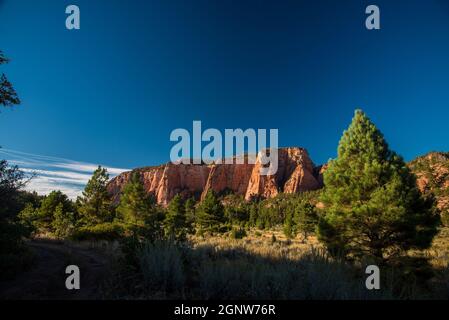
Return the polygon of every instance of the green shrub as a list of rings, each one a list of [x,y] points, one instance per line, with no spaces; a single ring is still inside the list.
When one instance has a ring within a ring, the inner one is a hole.
[[[71,212],[63,212],[63,205],[59,204],[56,208],[54,214],[54,218],[52,222],[52,226],[55,234],[58,238],[64,238],[69,237],[73,233],[75,225],[76,220],[75,219],[75,214]]]
[[[247,236],[246,230],[243,228],[241,227],[237,229],[233,229],[231,233],[231,238],[236,239],[242,239]]]
[[[120,224],[114,223],[103,223],[92,226],[81,227],[77,230],[74,233],[71,237],[74,240],[80,241],[87,240],[113,240],[121,238],[123,235],[124,229]]]

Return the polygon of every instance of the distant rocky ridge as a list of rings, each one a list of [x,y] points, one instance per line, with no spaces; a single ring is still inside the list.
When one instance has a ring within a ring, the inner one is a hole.
[[[259,171],[262,165],[259,157],[254,164],[214,164],[210,165],[202,164],[177,164],[169,163],[159,166],[136,169],[132,171],[123,173],[111,180],[108,185],[108,191],[113,197],[114,202],[118,202],[122,190],[130,178],[133,171],[139,172],[147,192],[155,197],[158,204],[166,206],[176,194],[180,194],[185,198],[194,196],[197,200],[203,198],[210,189],[218,193],[228,191],[244,196],[248,200],[253,197],[272,198],[281,192],[292,193],[318,189],[322,187],[321,167],[316,167],[310,158],[307,151],[302,147],[278,148],[278,169],[276,174],[268,176],[259,175]]]

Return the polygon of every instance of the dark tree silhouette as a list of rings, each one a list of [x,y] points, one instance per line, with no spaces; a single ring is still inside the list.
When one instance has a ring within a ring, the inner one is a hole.
[[[11,106],[20,104],[20,100],[15,90],[12,85],[9,81],[4,73],[3,72],[0,78],[0,105],[4,106],[5,107],[11,107]],[[2,51],[0,51],[0,65],[5,64],[9,62],[9,59],[4,55]]]

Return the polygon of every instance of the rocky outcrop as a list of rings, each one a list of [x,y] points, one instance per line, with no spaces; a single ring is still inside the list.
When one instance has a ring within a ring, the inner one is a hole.
[[[203,165],[187,165],[181,164],[177,165],[170,163],[160,166],[143,168],[132,170],[139,172],[146,191],[156,199],[157,203],[166,206],[169,202],[176,194],[180,194],[185,198],[193,196],[197,198],[202,194],[208,178],[209,177],[210,167]],[[114,203],[118,203],[122,190],[131,177],[132,171],[120,174],[109,182],[108,187],[108,192],[112,195]]]
[[[164,206],[177,194],[181,194],[185,198],[193,196],[197,199],[203,198],[210,189],[218,193],[227,191],[244,196],[247,200],[253,197],[271,198],[282,192],[293,193],[317,189],[321,187],[319,172],[311,160],[306,150],[302,148],[279,148],[278,153],[278,169],[275,175],[262,176],[258,173],[262,165],[260,159],[256,159],[256,164],[248,164],[246,160],[244,164],[219,164],[205,165],[175,164],[169,163],[161,166],[144,168],[133,170],[140,173],[146,191],[154,196],[158,203]],[[114,202],[118,202],[123,187],[130,180],[131,172],[125,172],[111,180],[108,186],[108,190],[113,197]]]
[[[177,165],[170,163],[165,166],[162,175],[157,183],[157,178],[155,181],[155,185],[157,185],[156,199],[159,204],[166,205],[177,194],[181,194],[184,198],[192,196],[198,197],[203,191],[209,176],[210,169],[208,166],[200,165]]]
[[[449,214],[449,153],[437,152],[431,152],[424,156],[417,158],[409,163],[409,166],[417,177],[417,185],[421,192],[428,194],[432,193],[435,197],[437,201],[437,205],[443,214]]]
[[[210,172],[204,189],[201,198],[202,200],[210,189],[218,193],[226,191],[230,191],[234,193],[242,195],[245,194],[251,177],[254,166],[254,164],[243,163],[245,164],[221,164],[213,165]]]
[[[252,172],[247,190],[244,198],[248,200],[254,197],[272,198],[281,192],[288,193],[294,193],[303,191],[314,190],[320,188],[318,177],[314,175],[315,169],[314,165],[305,149],[301,148],[283,148],[278,150],[278,169],[275,175],[260,175],[259,173],[262,166],[260,158],[257,159]]]

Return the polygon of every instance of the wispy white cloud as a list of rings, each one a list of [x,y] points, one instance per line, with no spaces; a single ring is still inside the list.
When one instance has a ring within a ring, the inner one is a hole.
[[[0,149],[0,159],[6,159],[10,164],[19,166],[24,172],[30,175],[34,173],[35,177],[27,184],[26,189],[30,191],[35,191],[40,194],[47,194],[54,190],[59,190],[65,193],[72,199],[80,195],[86,184],[92,175],[93,171],[97,169],[98,165],[84,162],[80,162],[67,159],[33,154],[7,149]],[[110,176],[112,178],[129,169],[117,168],[102,166],[107,169]]]

